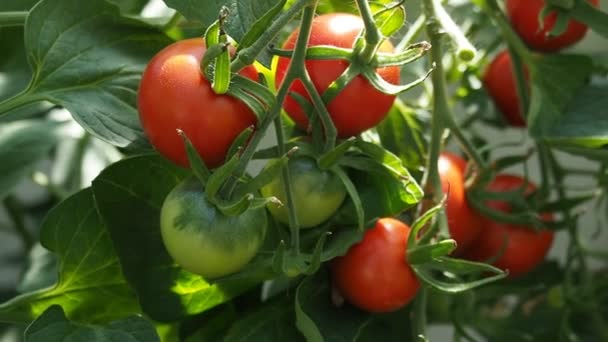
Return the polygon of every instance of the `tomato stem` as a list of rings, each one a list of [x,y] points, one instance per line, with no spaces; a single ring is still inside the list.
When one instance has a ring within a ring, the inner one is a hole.
[[[235,57],[231,64],[231,70],[234,74],[247,66],[252,64],[260,53],[272,42],[275,37],[284,27],[293,18],[303,9],[308,6],[312,6],[316,8],[316,4],[319,0],[297,0],[283,13],[278,16],[261,36],[250,46],[241,50]]]
[[[367,0],[356,0],[357,5],[363,21],[365,29],[364,35],[365,41],[365,45],[359,56],[364,63],[368,63],[372,61],[382,41],[382,34],[376,24],[373,15],[372,11]]]
[[[44,100],[44,99],[37,96],[33,96],[27,90],[19,93],[1,102],[0,103],[0,117],[8,113],[13,110],[23,107],[29,104]]]
[[[28,11],[8,11],[6,12],[0,12],[0,27],[17,26],[23,26],[29,13]]]
[[[426,17],[424,14],[420,14],[416,21],[412,24],[408,30],[405,35],[397,45],[395,48],[395,52],[396,54],[404,51],[414,40],[420,34],[426,23]]]
[[[413,305],[412,319],[413,321],[412,327],[413,341],[426,341],[426,330],[427,320],[426,316],[427,296],[427,290],[425,286],[422,286],[419,291],[414,300]]]

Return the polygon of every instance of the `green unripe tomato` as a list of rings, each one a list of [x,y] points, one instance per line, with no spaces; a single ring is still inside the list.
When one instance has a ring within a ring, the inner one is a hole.
[[[229,216],[225,215],[209,202],[203,191],[201,183],[196,178],[189,178],[177,185],[167,196],[161,209],[161,218],[160,222],[162,238],[167,250],[176,263],[186,270],[209,279],[220,277],[239,271],[256,255],[264,240],[268,224],[266,211],[262,208],[254,209],[249,209],[237,216]]]
[[[343,202],[347,192],[339,177],[331,172],[321,170],[314,159],[307,157],[294,157],[287,161],[292,185],[297,218],[301,228],[309,228],[319,225],[333,215]],[[267,206],[270,212],[280,223],[289,224],[287,198],[280,174],[262,188],[261,192],[264,197],[276,196],[284,205],[278,206],[272,203]]]

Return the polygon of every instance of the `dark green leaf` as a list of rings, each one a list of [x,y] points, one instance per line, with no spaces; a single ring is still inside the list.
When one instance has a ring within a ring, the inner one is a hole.
[[[0,27],[0,51],[3,51],[0,55],[0,101],[16,94],[26,87],[31,77],[31,72],[27,64],[26,54],[23,41],[24,31],[22,27]]]
[[[201,22],[206,27],[212,24],[217,18],[222,7],[226,6],[230,12],[225,24],[226,31],[235,41],[240,42],[252,26],[268,12],[274,8],[282,0],[260,0],[254,1],[232,0],[218,0],[214,1],[202,0],[183,1],[181,0],[163,0],[168,6],[175,9],[190,20]]]
[[[272,22],[277,14],[282,10],[287,0],[279,0],[271,9],[262,16],[255,21],[254,23],[244,35],[239,44],[238,50],[248,47],[253,44],[268,27]]]
[[[428,145],[427,140],[424,136],[427,128],[428,122],[424,122],[420,116],[397,100],[387,116],[376,128],[379,134],[381,144],[387,149],[398,156],[406,167],[411,170],[417,168],[424,163],[424,159]]]
[[[61,123],[43,120],[21,120],[0,125],[0,199],[9,193],[15,185],[29,174],[40,160],[44,158],[56,144],[60,137],[59,131],[61,128]]]
[[[596,148],[608,145],[608,96],[608,86],[598,86],[590,85],[576,92],[572,101],[567,106],[560,120],[553,128],[550,133],[551,143],[558,145],[572,145],[590,148]]]
[[[608,14],[601,10],[593,6],[587,1],[575,1],[575,6],[570,12],[571,16],[578,21],[587,24],[592,30],[605,37],[608,37]]]
[[[27,322],[42,314],[49,307],[56,304],[62,306],[70,319],[85,322],[106,322],[113,319],[125,317],[140,312],[135,295],[123,276],[119,261],[107,232],[97,213],[91,189],[85,189],[70,197],[51,210],[43,223],[41,233],[41,242],[44,247],[57,254],[59,261],[59,275],[57,284],[51,289],[23,294],[0,306],[0,321]]]
[[[106,326],[93,326],[77,324],[69,321],[60,306],[54,305],[48,309],[35,321],[26,329],[25,334],[26,341],[31,342],[100,342],[113,341],[136,342],[151,342],[160,341],[159,337],[150,321],[138,316],[134,316],[110,323]]]
[[[536,137],[550,139],[555,138],[554,130],[564,118],[564,110],[573,98],[575,93],[588,81],[592,67],[591,60],[588,56],[572,55],[563,55],[553,54],[539,56],[536,63],[530,66],[531,88],[531,100],[527,120],[530,133]]]
[[[78,122],[88,131],[106,141],[121,147],[131,146],[136,147],[145,146],[145,139],[138,119],[136,105],[137,91],[142,71],[150,58],[160,49],[171,42],[166,36],[142,23],[121,17],[118,8],[104,1],[99,0],[82,2],[77,0],[43,0],[29,14],[25,30],[25,44],[29,62],[34,72],[33,80],[23,96],[28,100],[46,100],[67,108]]]
[[[182,180],[189,175],[188,171],[177,167],[159,156],[141,156],[124,160],[114,164],[100,174],[93,183],[96,202],[102,217],[107,226],[123,266],[125,276],[134,288],[144,311],[152,318],[161,321],[171,321],[179,319],[186,315],[199,313],[227,301],[260,280],[245,276],[226,280],[210,284],[201,277],[185,271],[178,267],[167,253],[160,235],[160,209],[167,194]]]
[[[223,341],[228,342],[267,341],[303,341],[302,337],[295,327],[292,299],[285,297],[278,300],[267,303],[260,306],[251,312],[243,316],[234,323],[226,335]]]
[[[296,292],[295,304],[296,316],[296,324],[301,333],[306,337],[307,341],[355,341],[359,330],[371,320],[373,316],[348,306],[340,308],[336,307],[332,304],[327,272],[321,271],[315,275],[305,278],[299,286]]]
[[[120,9],[121,13],[126,14],[134,14],[136,15],[140,13],[148,3],[150,0],[107,0],[111,3],[116,4]]]

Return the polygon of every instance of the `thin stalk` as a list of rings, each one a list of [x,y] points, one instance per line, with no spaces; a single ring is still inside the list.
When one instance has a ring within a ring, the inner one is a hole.
[[[231,71],[236,73],[245,67],[252,64],[260,53],[270,44],[275,37],[285,26],[293,18],[306,7],[314,4],[315,8],[318,0],[298,0],[283,13],[277,17],[263,34],[250,46],[240,51],[232,62],[231,65]]]
[[[27,91],[23,91],[1,102],[0,103],[0,116],[1,116],[11,111],[35,102],[41,101],[42,99],[35,96],[31,96]]]
[[[356,0],[357,6],[364,24],[365,29],[364,36],[366,44],[360,54],[360,57],[364,63],[368,63],[372,61],[382,41],[382,35],[375,22],[371,8],[370,8],[368,0]]]
[[[9,11],[7,12],[0,12],[0,27],[17,26],[23,26],[29,13],[28,11]]]
[[[419,291],[414,301],[413,306],[412,318],[413,322],[412,330],[413,336],[413,341],[426,341],[426,332],[427,320],[426,316],[427,296],[427,289],[423,286]]]
[[[276,99],[272,104],[267,114],[262,118],[253,134],[249,143],[244,150],[238,165],[233,174],[232,183],[227,187],[231,194],[236,186],[236,180],[240,178],[244,173],[256,150],[269,127],[275,120],[276,117],[280,114],[283,102],[288,94],[291,84],[302,75],[305,74],[305,61],[307,45],[312,25],[312,20],[318,0],[314,0],[311,6],[305,8],[306,17],[311,19],[301,23],[300,31],[289,66],[282,84],[278,89]],[[310,0],[298,1],[308,4]]]
[[[27,229],[24,219],[24,212],[22,207],[18,200],[12,195],[7,195],[3,200],[3,204],[9,216],[13,223],[16,233],[19,235],[26,250],[28,250],[33,246],[34,242],[34,238],[31,233]]]

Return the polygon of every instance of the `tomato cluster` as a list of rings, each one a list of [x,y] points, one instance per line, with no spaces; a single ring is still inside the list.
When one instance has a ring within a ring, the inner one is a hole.
[[[462,158],[451,153],[443,153],[439,160],[439,168],[443,189],[448,195],[446,212],[448,220],[450,233],[459,246],[456,253],[467,259],[478,261],[488,261],[493,260],[492,264],[508,272],[511,277],[517,277],[530,271],[543,261],[552,244],[554,233],[549,230],[500,222],[485,216],[469,207],[465,193],[463,170],[466,163]],[[519,176],[507,174],[498,174],[487,187],[487,191],[497,193],[515,191],[525,187],[524,196],[530,195],[535,189],[535,185]],[[509,213],[513,210],[510,203],[502,201],[487,201],[485,205],[499,212]],[[545,222],[552,221],[552,215],[543,213],[542,217]]]
[[[150,62],[143,75],[138,98],[140,117],[145,133],[157,151],[180,166],[188,167],[190,158],[178,130],[183,131],[208,168],[221,167],[234,140],[246,128],[257,125],[256,115],[244,102],[230,95],[217,95],[200,64],[206,50],[204,39],[189,39],[172,44],[157,54]],[[259,188],[264,198],[274,197],[282,203],[242,210],[236,214],[221,210],[217,200],[204,192],[205,185],[197,178],[190,178],[176,186],[168,195],[162,207],[160,220],[161,234],[168,253],[184,269],[210,279],[224,276],[239,271],[256,255],[265,238],[268,218],[266,208],[278,223],[289,224],[289,204],[282,177],[278,171]],[[331,263],[333,285],[349,302],[362,309],[373,312],[388,312],[401,308],[412,300],[421,284],[408,261],[407,251],[410,229],[404,222],[391,218],[382,218],[366,231],[361,241]],[[516,276],[526,273],[541,262],[551,245],[553,233],[545,231],[536,232],[529,228],[495,222],[477,213],[468,203],[465,185],[466,162],[457,155],[445,152],[437,162],[443,190],[447,195],[446,210],[450,234],[457,244],[456,254],[474,260],[484,261],[495,258],[494,264]],[[313,228],[327,222],[343,203],[347,195],[346,186],[330,167],[320,168],[320,156],[308,153],[290,157],[287,163],[296,218],[301,228]],[[376,89],[364,76],[357,75],[325,105],[340,138],[354,136],[378,124],[388,112],[396,97]],[[362,20],[355,15],[336,13],[318,16],[313,20],[309,46],[329,46],[351,49],[364,28]],[[499,107],[514,125],[524,125],[511,73],[504,72],[510,65],[509,55],[503,51],[489,67],[485,83],[491,95],[495,96]],[[321,94],[350,66],[346,59],[306,59],[305,67],[314,88]],[[300,128],[309,131],[310,118],[317,113],[301,101],[310,101],[310,96],[301,81],[295,80],[282,106]],[[509,191],[524,184],[533,192],[533,185],[516,176],[500,175],[489,186],[488,191]],[[374,70],[388,83],[399,84],[399,66],[388,66]],[[282,86],[290,63],[290,57],[279,57],[276,69],[276,84]],[[299,33],[297,29],[285,41],[283,49],[294,49]],[[503,202],[488,202],[488,207],[508,213],[512,207]],[[252,80],[257,81],[256,69],[248,65],[239,74]],[[379,52],[393,52],[393,46],[387,40],[379,46]],[[280,158],[269,162],[264,172],[273,168]]]

